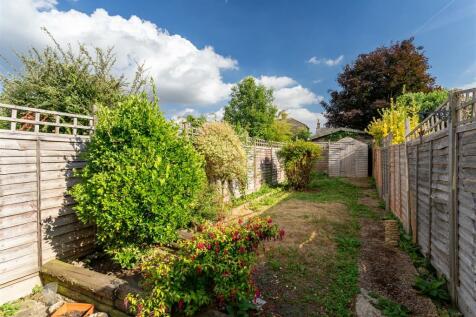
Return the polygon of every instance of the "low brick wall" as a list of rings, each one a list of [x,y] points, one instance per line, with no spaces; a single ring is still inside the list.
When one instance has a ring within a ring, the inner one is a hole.
[[[42,266],[40,274],[43,284],[54,282],[58,282],[58,293],[69,298],[79,302],[87,302],[95,305],[96,310],[105,312],[114,317],[123,317],[130,316],[124,306],[124,299],[127,294],[140,292],[138,289],[133,287],[123,280],[118,278],[79,267],[57,260],[52,260]]]

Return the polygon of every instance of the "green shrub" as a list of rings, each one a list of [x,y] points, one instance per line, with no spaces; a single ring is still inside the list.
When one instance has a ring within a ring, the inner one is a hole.
[[[97,239],[107,250],[113,252],[126,247],[152,243],[168,243],[176,238],[176,229],[188,225],[192,216],[191,211],[205,182],[205,174],[203,168],[203,159],[186,139],[179,136],[177,126],[166,120],[160,111],[157,104],[149,102],[145,95],[128,96],[113,108],[100,108],[96,130],[89,143],[85,155],[87,164],[80,174],[84,181],[72,188],[72,194],[77,203],[75,209],[81,221],[95,224],[97,228]]]
[[[145,256],[141,265],[145,279],[144,284],[145,292],[138,295],[129,294],[126,303],[138,317],[152,316],[174,316],[178,313],[190,316],[206,305],[215,304],[219,309],[231,312],[241,311],[249,307],[254,297],[260,296],[252,281],[252,268],[255,258],[255,252],[262,240],[283,238],[284,231],[273,225],[271,219],[252,218],[245,225],[241,222],[227,225],[206,225],[193,239],[180,241],[177,253],[172,253],[159,249],[155,249]]]
[[[304,189],[309,183],[312,169],[321,152],[320,147],[315,143],[299,140],[292,143],[285,144],[278,153],[279,158],[283,160],[284,162],[285,173],[287,177],[287,180],[290,186],[295,189],[300,190]]]
[[[194,141],[197,149],[205,158],[205,169],[210,185],[219,185],[223,196],[227,185],[237,181],[241,190],[244,191],[246,184],[247,171],[246,166],[247,163],[246,156],[243,146],[238,136],[230,125],[224,122],[207,122],[201,127],[200,132],[196,137]]]

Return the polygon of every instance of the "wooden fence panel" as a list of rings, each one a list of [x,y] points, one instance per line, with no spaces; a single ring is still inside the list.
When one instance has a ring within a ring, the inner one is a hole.
[[[418,232],[417,230],[418,237],[417,239],[422,251],[427,256],[429,252],[430,230],[430,212],[429,197],[430,168],[429,170],[430,162],[430,146],[427,142],[418,146],[418,155],[417,170],[418,176],[417,183],[418,187],[417,196],[417,207],[418,211],[417,224]]]
[[[89,138],[88,136],[49,135],[36,133],[9,132],[3,131],[0,134],[0,270],[0,286],[30,274],[37,273],[41,265],[54,258],[62,259],[79,256],[88,252],[94,248],[95,231],[93,227],[80,223],[72,209],[74,202],[68,193],[68,189],[80,180],[74,176],[74,171],[82,168],[85,163],[79,156]]]
[[[457,194],[458,198],[458,230],[459,234],[458,263],[458,292],[460,299],[459,301],[463,311],[468,312],[468,316],[476,316],[476,129],[460,133],[458,143],[458,190]]]
[[[446,134],[441,137],[430,141],[431,151],[431,179],[430,198],[429,198],[431,210],[430,215],[431,224],[430,226],[431,238],[429,242],[429,251],[431,255],[432,262],[436,269],[449,278],[449,215],[447,206],[449,198],[447,177],[448,173],[448,136]]]
[[[38,226],[37,222],[38,218],[38,184],[37,179],[38,171],[36,162],[37,140],[18,140],[9,135],[0,134],[0,263],[0,285],[37,272],[40,264],[38,253],[39,245]]]

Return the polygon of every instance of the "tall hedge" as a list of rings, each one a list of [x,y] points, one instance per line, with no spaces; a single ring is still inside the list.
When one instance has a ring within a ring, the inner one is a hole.
[[[287,178],[288,183],[293,189],[302,190],[309,184],[311,172],[314,166],[316,161],[319,157],[321,152],[321,148],[317,144],[301,140],[299,140],[294,142],[286,144],[278,153],[279,158],[283,160],[284,162],[285,173]]]
[[[112,250],[149,243],[165,243],[174,239],[176,229],[187,225],[191,218],[191,210],[205,181],[204,163],[202,158],[194,149],[190,142],[179,136],[177,128],[174,124],[166,120],[160,111],[157,104],[148,101],[145,95],[128,96],[114,108],[101,108],[98,114],[98,121],[95,132],[86,150],[85,157],[87,164],[81,173],[83,181],[72,189],[72,194],[77,203],[75,209],[81,221],[93,223],[97,226],[97,238],[107,249]]]

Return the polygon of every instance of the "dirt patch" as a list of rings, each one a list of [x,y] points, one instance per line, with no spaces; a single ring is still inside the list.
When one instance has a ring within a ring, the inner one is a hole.
[[[265,214],[271,216],[274,222],[287,231],[284,241],[267,242],[264,247],[264,251],[260,255],[255,278],[258,287],[267,303],[263,308],[262,316],[319,316],[325,313],[317,301],[318,295],[325,291],[330,282],[326,274],[331,268],[331,262],[326,260],[332,258],[335,253],[335,244],[332,238],[333,224],[345,221],[348,214],[344,205],[339,203],[318,203],[293,199],[289,199],[271,208]]]
[[[438,316],[435,306],[430,299],[421,295],[412,287],[417,274],[417,272],[407,254],[397,248],[386,246],[384,243],[384,229],[383,222],[379,220],[367,219],[360,220],[361,228],[361,251],[359,263],[359,286],[364,289],[370,292],[374,292],[406,307],[411,311],[412,316]],[[358,201],[383,215],[385,211],[379,207],[379,202],[375,191],[367,189],[363,191],[363,195]]]

